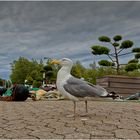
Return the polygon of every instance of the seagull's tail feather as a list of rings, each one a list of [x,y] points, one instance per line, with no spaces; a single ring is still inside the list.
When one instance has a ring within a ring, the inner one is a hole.
[[[102,87],[98,85],[95,85],[95,87],[96,87],[98,91],[101,91],[97,94],[99,94],[99,96],[103,96],[104,97],[108,95],[109,93],[106,91],[107,90]]]
[[[104,88],[99,85],[94,85],[88,82],[86,83],[91,86],[92,87],[94,87],[92,89],[94,93],[94,94],[91,95],[94,96],[95,96],[95,94],[102,97],[106,97],[109,93],[107,92],[105,88]]]

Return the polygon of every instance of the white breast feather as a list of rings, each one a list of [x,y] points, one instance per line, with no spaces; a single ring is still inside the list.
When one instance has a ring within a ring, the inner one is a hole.
[[[65,97],[70,99],[71,100],[78,101],[78,98],[75,97],[70,94],[66,91],[65,90],[63,86],[63,85],[67,83],[67,81],[71,76],[71,75],[62,71],[59,71],[58,75],[57,76],[57,83],[56,81],[57,87],[58,89],[61,94]]]

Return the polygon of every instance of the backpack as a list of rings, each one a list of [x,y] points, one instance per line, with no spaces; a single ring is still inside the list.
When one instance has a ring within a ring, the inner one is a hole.
[[[12,95],[10,96],[12,96],[12,100],[15,101],[25,101],[29,96],[29,92],[28,88],[23,85],[17,85],[13,87],[12,91]]]

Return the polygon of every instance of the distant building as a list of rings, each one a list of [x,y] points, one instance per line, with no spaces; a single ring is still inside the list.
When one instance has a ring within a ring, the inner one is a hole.
[[[96,62],[94,61],[91,65],[90,63],[90,67],[93,69],[96,69]]]
[[[120,64],[120,68],[124,68],[127,64]]]

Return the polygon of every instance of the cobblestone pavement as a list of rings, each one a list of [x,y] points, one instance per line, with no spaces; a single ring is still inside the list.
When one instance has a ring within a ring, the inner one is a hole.
[[[77,103],[77,111],[76,109],[77,114],[75,120],[68,115],[73,114],[73,102],[69,101],[34,101],[28,100],[25,102],[0,102],[0,139],[6,138],[21,139],[80,139],[140,139],[140,103],[130,102],[112,102],[92,101],[88,101],[88,105],[89,113],[87,116],[83,116],[85,109],[85,104],[81,101]]]

